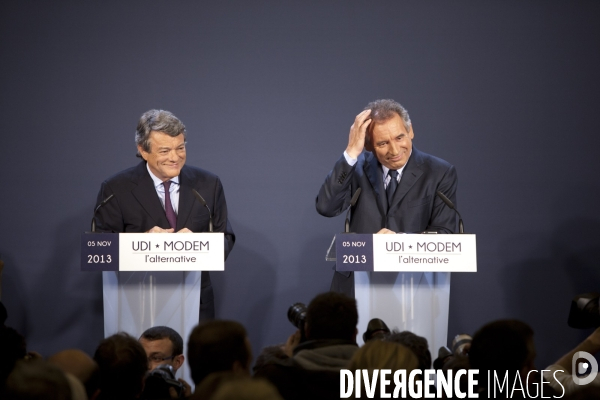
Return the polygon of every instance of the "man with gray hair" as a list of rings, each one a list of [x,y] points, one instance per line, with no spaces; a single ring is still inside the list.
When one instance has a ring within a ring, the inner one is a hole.
[[[383,99],[371,102],[356,117],[350,130],[347,148],[325,180],[316,199],[316,208],[321,215],[329,217],[337,216],[349,207],[353,194],[360,188],[361,192],[357,202],[352,209],[350,231],[358,233],[419,233],[425,231],[434,231],[440,233],[454,233],[456,226],[456,214],[435,194],[439,190],[456,205],[457,174],[454,167],[445,161],[417,150],[413,145],[414,133],[412,123],[406,109],[394,100]],[[336,272],[330,290],[342,292],[354,298],[354,278],[352,272]]]
[[[162,110],[149,110],[142,115],[138,123],[135,138],[138,154],[143,160],[136,166],[116,174],[103,182],[97,198],[96,208],[113,194],[113,198],[101,207],[96,215],[97,230],[101,232],[147,232],[170,233],[203,232],[209,231],[209,210],[213,213],[212,218],[214,232],[223,232],[225,239],[225,258],[234,246],[235,236],[228,220],[227,207],[221,181],[215,174],[202,169],[185,165],[186,159],[186,141],[187,133],[184,124],[172,113]],[[201,278],[202,284],[200,312],[201,319],[214,319],[213,292],[208,272],[202,272]],[[195,198],[194,189],[205,199],[208,209]]]

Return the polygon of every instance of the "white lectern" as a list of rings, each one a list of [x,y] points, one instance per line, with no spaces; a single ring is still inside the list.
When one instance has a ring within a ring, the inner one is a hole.
[[[193,328],[198,324],[201,286],[201,271],[224,270],[224,244],[223,233],[150,234],[124,233],[115,234],[97,233],[87,233],[82,235],[81,270],[86,271],[103,271],[104,337],[123,331],[137,338],[147,329],[154,326],[167,326],[179,332],[184,340],[184,354],[187,353],[187,340]],[[178,372],[188,383],[192,383],[188,365],[185,362]]]
[[[380,318],[391,328],[401,331],[408,330],[427,339],[432,356],[436,354],[438,348],[447,345],[447,338],[450,292],[450,272],[476,272],[476,250],[475,235],[415,234],[390,235],[352,234],[339,234],[330,248],[326,259],[336,261],[336,271],[354,271],[355,293],[359,312],[358,341],[362,345],[362,332],[366,331],[368,322],[373,318]]]

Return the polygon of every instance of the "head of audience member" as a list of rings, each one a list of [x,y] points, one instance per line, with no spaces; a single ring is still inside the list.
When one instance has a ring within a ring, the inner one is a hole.
[[[99,367],[100,375],[100,392],[99,399],[134,399],[142,392],[144,383],[144,378],[148,368],[148,363],[146,354],[141,344],[133,337],[123,332],[119,332],[101,341],[95,353],[94,358]]]
[[[363,346],[355,353],[350,362],[348,368],[353,371],[359,369],[373,370],[378,369],[389,369],[393,371],[401,369],[406,370],[408,373],[414,369],[419,369],[419,361],[414,353],[410,349],[403,345],[396,342],[374,340],[367,343]]]
[[[8,316],[7,313],[7,311],[3,303],[0,300],[0,327],[3,327]]]
[[[250,345],[245,328],[239,322],[222,320],[213,320],[201,323],[192,330],[188,342],[188,361],[194,383],[198,385],[211,373],[223,371],[229,371],[238,372],[249,375],[250,362],[252,357]]]
[[[309,303],[306,314],[305,327],[306,336],[307,340],[326,340],[335,339],[356,342],[358,316],[356,300],[340,293],[332,292],[327,292],[318,295]]]
[[[535,369],[534,362],[536,354],[533,337],[534,333],[531,327],[523,322],[516,320],[499,320],[487,324],[480,328],[473,337],[469,354],[471,368],[480,369],[480,376],[485,377],[488,371],[495,371],[503,376],[508,372],[510,377],[520,372],[520,376],[525,376],[529,371]]]
[[[17,363],[6,381],[5,391],[2,398],[8,400],[71,400],[71,391],[69,383],[64,373],[57,367],[43,360],[35,359],[37,360],[22,360]]]
[[[25,338],[12,328],[4,326],[0,328],[0,389],[2,388],[7,378],[13,369],[17,361],[25,358],[26,354],[27,354]]]
[[[281,399],[278,390],[267,381],[262,378],[250,377],[246,374],[238,373],[231,371],[222,371],[213,373],[208,376],[197,386],[192,399],[209,399],[214,400],[215,398],[240,400],[245,399],[269,399],[276,400]],[[254,385],[254,382],[259,382],[259,385]],[[215,397],[218,391],[218,397]],[[272,396],[277,395],[277,397]]]
[[[407,379],[412,371],[419,368],[419,362],[415,354],[406,347],[398,343],[378,340],[373,340],[368,342],[355,353],[348,365],[349,371],[364,370],[368,370],[371,374],[375,370],[389,370],[393,372],[399,370],[405,370]],[[390,396],[394,390],[393,387],[382,388],[380,380],[375,383],[375,389],[373,398],[378,399],[383,398],[382,389]],[[358,382],[364,389],[366,384]]]
[[[56,366],[64,372],[72,375],[78,379],[84,386],[88,399],[93,399],[99,390],[100,376],[98,365],[91,357],[81,350],[75,349],[68,349],[59,352],[49,357],[47,361]]]
[[[86,390],[83,384],[80,380],[70,373],[63,372],[68,382],[71,394],[71,400],[94,400],[99,393],[99,391],[95,393],[93,397],[89,398],[86,392]]]
[[[142,333],[139,340],[147,354],[148,360],[148,366],[149,370],[155,369],[158,365],[167,364],[171,366],[175,373],[183,364],[185,358],[183,354],[183,340],[179,333],[171,328],[164,326],[157,326],[148,329]]]
[[[412,125],[409,115],[406,109],[396,101],[389,99],[380,99],[370,103],[364,108],[371,110],[370,116],[371,122],[367,128],[365,139],[365,149],[372,152],[377,158],[381,164],[392,170],[397,170],[403,167],[407,162],[412,150],[412,140],[414,136]]]
[[[256,399],[267,400],[283,400],[283,399],[277,389],[268,381],[264,379],[246,377],[248,376],[237,376],[237,377],[223,381],[210,398],[212,400],[252,400]]]
[[[407,378],[412,370],[419,368],[419,361],[413,352],[404,345],[394,342],[376,340],[368,342],[355,353],[349,363],[347,368],[351,371],[362,370],[367,370],[372,373],[375,370],[382,370],[386,369],[392,371],[405,370]],[[378,399],[384,397],[381,393],[382,388],[379,379],[375,385],[374,398]],[[391,394],[393,390],[388,387],[386,393]]]
[[[394,332],[387,336],[385,340],[398,343],[403,345],[410,349],[417,357],[419,361],[419,369],[423,370],[431,368],[432,361],[430,351],[429,351],[427,339],[417,335],[409,331],[405,331],[401,332]]]
[[[445,376],[449,376],[447,371],[454,371],[452,376],[456,377],[458,371],[462,370],[466,370],[470,369],[470,364],[469,357],[462,354],[458,354],[451,357],[444,363],[440,369],[444,372]],[[468,375],[461,375],[459,379],[459,386],[462,393],[467,393],[469,388]]]
[[[179,175],[181,169],[184,165],[186,160],[186,132],[185,127],[181,121],[174,115],[168,111],[152,109],[146,112],[142,115],[138,123],[135,138],[139,156],[143,158],[154,175],[163,181],[168,180]]]

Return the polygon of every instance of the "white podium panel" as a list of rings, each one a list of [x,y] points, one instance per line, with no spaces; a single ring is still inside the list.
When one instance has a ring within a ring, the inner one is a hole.
[[[387,324],[390,329],[396,329],[400,331],[410,331],[427,339],[433,360],[440,346],[447,346],[447,338],[450,292],[450,272],[377,272],[355,271],[355,297],[357,301],[359,316],[358,328],[359,332],[357,339],[362,346],[362,333],[366,331],[368,322],[373,318],[380,318]]]
[[[436,354],[439,348],[447,345],[447,337],[450,291],[450,272],[477,272],[476,236],[471,234],[403,234],[399,235],[353,234],[337,234],[326,255],[327,260],[336,260],[336,271],[354,271],[355,295],[359,313],[359,344],[362,344],[362,335],[371,319],[380,318],[392,329],[412,332],[427,339],[432,357]]]
[[[118,332],[123,331],[132,335],[137,338],[147,329],[154,326],[168,326],[181,334],[184,342],[184,355],[187,354],[187,340],[192,329],[198,324],[199,315],[201,277],[201,271],[157,272],[125,272],[103,271],[104,324],[104,333],[106,337]],[[193,384],[187,362],[178,370],[178,376]]]
[[[125,332],[137,338],[147,329],[156,326],[167,326],[180,333],[184,342],[184,356],[187,352],[187,340],[192,330],[199,322],[201,283],[201,271],[224,271],[224,234],[220,232],[206,233],[166,234],[152,233],[82,233],[81,238],[81,271],[102,271],[103,277],[104,331],[105,337],[121,331]],[[192,384],[188,365],[186,361],[177,374]]]

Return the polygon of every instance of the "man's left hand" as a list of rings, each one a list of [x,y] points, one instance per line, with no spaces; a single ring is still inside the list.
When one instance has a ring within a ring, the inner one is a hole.
[[[193,233],[192,231],[187,228],[184,228],[179,231],[176,233]]]
[[[186,398],[192,395],[192,392],[191,387],[186,381],[181,378],[177,380],[183,384],[183,396],[178,396],[176,391],[175,388],[171,387],[169,389],[169,393],[171,398],[174,399],[181,398],[185,397]]]
[[[382,229],[381,230],[376,233],[378,234],[395,234],[397,233],[386,228],[384,228]]]

